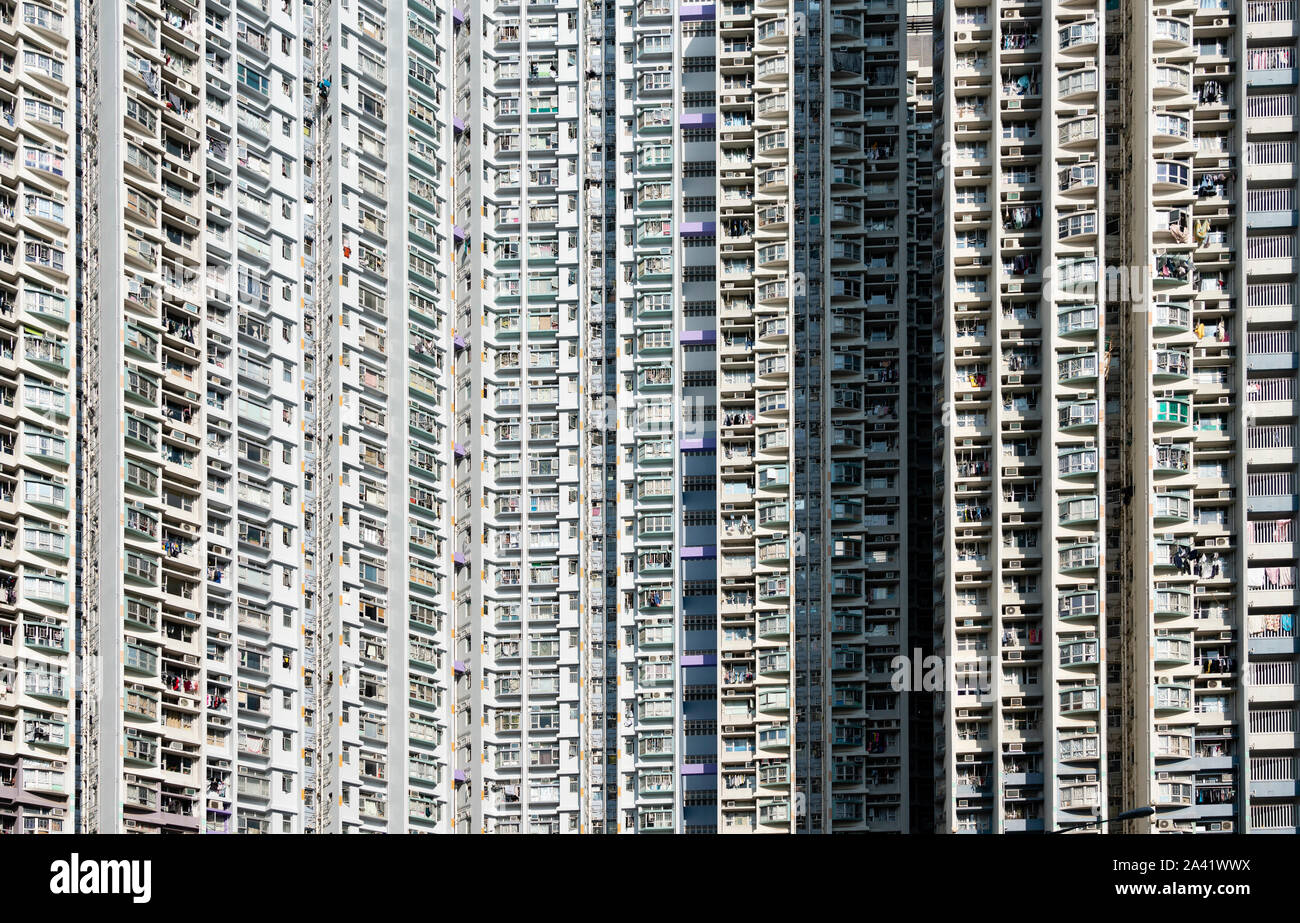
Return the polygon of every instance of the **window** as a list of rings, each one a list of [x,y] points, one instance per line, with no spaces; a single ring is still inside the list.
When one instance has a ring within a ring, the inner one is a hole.
[[[1183,163],[1167,161],[1156,161],[1155,182],[1183,186],[1190,186],[1190,171],[1188,166]]]
[[[237,68],[237,78],[239,82],[264,95],[269,95],[269,82],[268,78],[251,67],[240,62]]]

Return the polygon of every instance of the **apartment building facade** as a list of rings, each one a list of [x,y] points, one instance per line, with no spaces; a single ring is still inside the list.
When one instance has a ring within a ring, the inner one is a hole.
[[[937,6],[893,0],[636,0],[381,4],[372,0],[92,0],[75,11],[48,0],[20,0],[0,9],[0,830],[19,832],[823,833],[865,831],[1039,832],[1154,804],[1143,832],[1295,832],[1295,10],[1290,0],[1193,0],[1156,7],[1082,0],[960,0]],[[931,654],[945,658],[940,690],[922,683]]]
[[[74,588],[77,553],[75,473],[77,469],[75,303],[77,286],[75,20],[60,4],[14,3],[0,7],[0,264],[0,822],[0,833],[58,833],[74,829],[77,797],[75,770],[78,759],[74,712],[76,665]]]
[[[316,226],[321,243],[313,333],[316,356],[313,501],[314,595],[307,608],[315,616],[314,734],[314,825],[319,832],[443,832],[452,829],[452,797],[466,782],[452,765],[454,685],[465,678],[467,654],[453,661],[453,570],[464,566],[464,548],[453,551],[451,492],[468,437],[453,430],[452,411],[465,402],[452,389],[453,352],[463,340],[450,329],[453,233],[448,224],[452,168],[452,35],[460,14],[419,5],[331,4],[318,6],[315,54]]]
[[[1107,790],[1104,497],[1106,338],[1104,310],[1098,301],[1105,205],[1103,80],[1104,16],[1098,3],[955,3],[935,10],[934,94],[935,130],[935,391],[943,416],[935,436],[935,566],[936,652],[946,658],[945,688],[936,694],[936,828],[948,832],[1010,832],[1054,829],[1059,823],[1092,818]]]
[[[584,318],[580,311],[583,280],[579,232],[583,218],[581,120],[581,8],[577,3],[494,4],[465,14],[454,40],[456,115],[463,123],[454,151],[455,329],[464,340],[455,360],[454,546],[461,559],[454,579],[455,651],[463,670],[456,687],[456,768],[467,777],[456,805],[456,827],[471,832],[577,833],[586,824],[582,697],[581,575],[582,483],[579,450]]]
[[[81,30],[88,125],[83,139],[84,273],[81,320],[83,445],[80,493],[84,534],[79,597],[84,669],[80,692],[82,759],[82,829],[110,832],[302,832],[303,659],[303,369],[304,267],[311,261],[311,217],[302,189],[307,166],[300,11],[290,3],[240,5],[120,2],[84,6]]]
[[[1149,805],[1155,812],[1126,826],[1131,832],[1295,832],[1293,559],[1290,534],[1295,513],[1292,386],[1295,6],[1207,1],[1187,4],[957,4],[936,15],[936,276],[943,316],[935,322],[936,395],[946,419],[936,432],[935,536],[946,544],[936,568],[937,650],[951,658],[944,691],[936,700],[936,827],[957,833],[1051,830]]]
[[[1131,123],[1132,187],[1149,191],[1150,207],[1133,222],[1126,242],[1134,263],[1150,266],[1150,310],[1129,315],[1131,408],[1150,407],[1145,416],[1128,415],[1130,471],[1137,498],[1129,509],[1131,616],[1125,624],[1134,699],[1149,694],[1150,702],[1126,728],[1125,798],[1159,809],[1142,827],[1158,832],[1296,832],[1294,579],[1295,453],[1294,377],[1295,293],[1295,6],[1288,4],[1207,2],[1130,11],[1128,42],[1156,63],[1133,74],[1129,98],[1152,110],[1151,120]]]

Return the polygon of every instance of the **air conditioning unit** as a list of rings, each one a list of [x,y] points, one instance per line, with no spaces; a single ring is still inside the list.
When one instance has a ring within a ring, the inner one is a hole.
[[[1014,697],[1009,699],[1008,704],[1009,707],[1023,707],[1023,697]]]
[[[1008,605],[1003,607],[1003,614],[1007,616],[1019,616],[1021,613],[1021,606]]]
[[[1162,830],[1171,829],[1173,826],[1173,821],[1169,819],[1160,819],[1157,823],[1157,827]]]
[[[1009,661],[1018,661],[1023,659],[1023,652],[1019,651],[1011,651],[1007,652],[1006,659]]]
[[[1024,753],[1024,747],[1023,743],[1009,743],[1007,746],[1007,753]]]
[[[1217,689],[1221,687],[1221,681],[1217,680],[1210,680],[1207,685],[1207,687],[1213,689]]]
[[[1159,772],[1157,776],[1158,781],[1168,781],[1172,775],[1169,772]]]

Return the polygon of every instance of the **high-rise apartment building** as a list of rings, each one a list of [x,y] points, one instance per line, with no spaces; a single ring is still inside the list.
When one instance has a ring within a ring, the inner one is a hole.
[[[0,5],[0,833],[72,831],[78,799],[75,770],[79,758],[74,715],[77,662],[74,587],[78,549],[76,473],[79,460],[76,400],[78,358],[76,342],[77,246],[77,125],[75,20],[61,4],[18,2]]]
[[[1104,309],[1098,298],[1105,210],[1103,71],[1106,24],[1098,2],[959,2],[935,8],[934,82],[937,156],[935,171],[935,382],[943,417],[935,431],[935,542],[942,545],[935,567],[936,652],[946,659],[944,690],[935,695],[943,725],[936,728],[936,828],[947,832],[1007,832],[1040,830],[1092,815],[1108,788],[1105,581],[1105,381],[1108,362]]]
[[[587,342],[582,301],[584,259],[578,240],[585,207],[583,181],[588,172],[581,139],[584,80],[580,23],[587,10],[578,3],[504,3],[465,12],[453,35],[453,99],[459,128],[452,157],[455,248],[453,326],[457,334],[454,367],[451,541],[458,565],[452,579],[455,665],[455,771],[463,779],[452,817],[457,830],[493,833],[579,833],[588,822],[583,793],[592,784],[583,739],[583,651],[582,536],[589,527],[583,514],[582,393]]]
[[[452,414],[474,404],[473,395],[452,382],[453,355],[473,334],[464,326],[452,333],[452,259],[468,262],[463,230],[450,224],[453,174],[453,29],[462,18],[457,10],[358,2],[317,4],[312,87],[315,161],[316,311],[308,319],[315,378],[309,426],[310,604],[316,654],[312,748],[315,829],[322,832],[437,832],[451,829],[453,788],[465,799],[467,790],[452,765],[452,753],[480,714],[452,696],[467,684],[468,641],[453,642],[453,573],[473,550],[450,529],[469,512],[452,508],[452,490],[474,438],[463,423],[454,427]]]
[[[108,1],[81,6],[83,263],[80,401],[83,435],[80,496],[83,535],[80,589],[82,828],[107,832],[299,832],[308,827],[302,794],[310,668],[304,642],[315,618],[304,592],[307,560],[305,462],[316,434],[307,424],[305,336],[313,314],[312,59],[301,6],[289,0],[237,5]]]
[[[1295,457],[1295,286],[1296,7],[1290,3],[1204,1],[1128,11],[1127,58],[1154,62],[1131,70],[1126,88],[1131,112],[1151,111],[1150,119],[1130,119],[1123,153],[1131,160],[1130,194],[1150,203],[1124,227],[1127,262],[1149,269],[1147,298],[1127,310],[1126,480],[1132,491],[1126,515],[1126,679],[1135,708],[1125,716],[1124,799],[1160,809],[1143,827],[1163,832],[1296,832]]]

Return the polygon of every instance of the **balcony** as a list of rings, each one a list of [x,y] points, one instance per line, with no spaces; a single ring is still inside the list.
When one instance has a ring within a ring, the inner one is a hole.
[[[1085,477],[1096,474],[1099,470],[1099,458],[1097,448],[1076,448],[1074,449],[1060,449],[1058,456],[1058,473],[1062,478]]]
[[[1098,424],[1099,407],[1097,401],[1081,401],[1062,404],[1058,410],[1058,427],[1065,432],[1094,430]]]
[[[1099,708],[1099,691],[1097,686],[1084,686],[1061,691],[1059,695],[1059,708],[1062,715],[1074,716],[1097,713]]]
[[[1155,494],[1154,501],[1153,519],[1156,526],[1165,526],[1184,523],[1191,520],[1191,501],[1189,493],[1185,491],[1168,491]]]
[[[1058,566],[1060,571],[1067,574],[1079,574],[1093,572],[1097,570],[1099,563],[1099,553],[1098,546],[1093,543],[1087,543],[1060,548],[1058,554]]]
[[[1095,620],[1100,613],[1099,596],[1097,592],[1087,591],[1064,594],[1058,599],[1058,617],[1065,621],[1086,621]]]
[[[1160,287],[1181,285],[1192,281],[1193,263],[1191,254],[1159,254],[1155,261],[1155,272],[1153,281],[1156,286]]]
[[[1154,707],[1157,712],[1189,711],[1192,706],[1192,691],[1191,686],[1185,683],[1159,683],[1155,686]]]
[[[1158,334],[1174,334],[1187,332],[1192,329],[1192,313],[1190,307],[1186,304],[1167,302],[1157,302],[1153,307],[1152,327],[1154,332]]]
[[[637,831],[645,833],[671,833],[674,828],[674,812],[670,809],[642,809],[638,816]]]
[[[1163,51],[1175,51],[1184,49],[1190,46],[1192,39],[1192,28],[1185,20],[1168,17],[1158,17],[1155,22],[1155,26],[1152,38],[1154,48]]]
[[[1071,356],[1058,360],[1057,366],[1058,374],[1058,382],[1062,384],[1075,385],[1095,382],[1098,375],[1098,358],[1095,352]]]
[[[649,731],[639,733],[637,743],[637,755],[639,759],[671,759],[674,753],[674,744],[672,731]]]
[[[673,606],[673,590],[669,585],[642,588],[637,594],[637,608],[643,611],[670,610]]]
[[[1191,363],[1190,352],[1183,350],[1163,350],[1157,349],[1155,355],[1155,362],[1153,370],[1153,381],[1165,382],[1186,380],[1189,376]]]
[[[1192,413],[1191,400],[1186,398],[1160,398],[1156,403],[1153,423],[1158,428],[1168,429],[1190,425]]]
[[[1277,46],[1273,47],[1252,47],[1248,56],[1248,68],[1246,77],[1247,87],[1295,86],[1297,82],[1296,51],[1292,46]]]
[[[1192,453],[1190,445],[1181,444],[1157,445],[1153,453],[1153,470],[1158,474],[1184,475],[1189,473],[1191,469]]]
[[[1189,68],[1170,65],[1161,65],[1156,67],[1152,87],[1153,98],[1158,101],[1167,101],[1191,94],[1192,76]]]
[[[1156,592],[1153,614],[1158,618],[1185,618],[1191,615],[1193,610],[1192,601],[1192,593],[1188,590],[1163,589]]]

